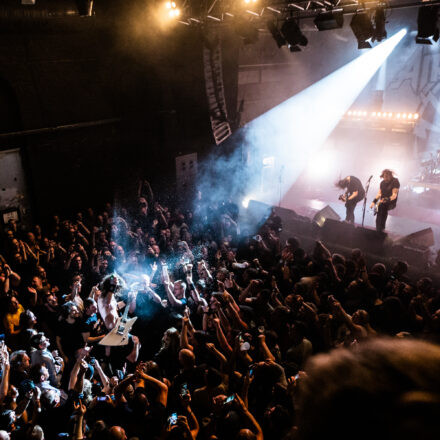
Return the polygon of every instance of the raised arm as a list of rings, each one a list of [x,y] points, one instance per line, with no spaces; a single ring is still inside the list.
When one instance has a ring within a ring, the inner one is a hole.
[[[4,343],[1,349],[2,365],[1,364],[2,372],[2,377],[0,385],[0,405],[3,404],[3,401],[7,394],[9,389],[9,378],[10,370],[9,355],[7,347]]]
[[[168,386],[163,382],[151,376],[144,372],[142,363],[136,369],[136,375],[141,378],[145,381],[157,388],[159,392],[157,398],[158,402],[162,404],[165,408],[167,405]]]
[[[189,350],[193,351],[193,346],[189,344],[188,339],[188,332],[189,318],[185,316],[182,319],[182,330],[180,334],[180,348],[183,349],[189,349]]]
[[[215,317],[213,321],[216,329],[216,335],[218,340],[221,347],[227,354],[227,355],[231,355],[233,353],[233,349],[232,348],[229,344],[225,336],[221,327],[220,319]]]

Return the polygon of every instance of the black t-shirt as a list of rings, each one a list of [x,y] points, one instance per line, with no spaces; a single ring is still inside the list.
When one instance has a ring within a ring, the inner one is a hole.
[[[62,320],[57,324],[56,335],[60,337],[61,341],[61,345],[64,352],[69,358],[74,359],[75,351],[84,346],[83,338],[81,332],[81,324],[79,320],[76,320],[73,324],[69,324],[66,320]]]
[[[380,184],[380,188],[382,197],[391,197],[393,189],[397,188],[398,190],[400,187],[400,183],[398,179],[393,177],[390,182],[386,182],[384,179]]]
[[[350,181],[347,187],[347,192],[349,196],[353,194],[353,193],[357,191],[358,192],[357,199],[363,199],[365,195],[365,192],[363,186],[361,182],[358,178],[354,176],[350,176]]]
[[[95,337],[100,336],[106,333],[104,324],[103,323],[99,316],[96,313],[90,316],[85,315],[82,320],[81,325],[81,333],[90,333],[90,337]]]

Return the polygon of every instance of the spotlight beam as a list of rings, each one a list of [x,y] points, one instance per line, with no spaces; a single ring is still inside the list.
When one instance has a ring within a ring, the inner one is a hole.
[[[380,44],[311,86],[252,121],[245,128],[245,141],[250,148],[254,157],[263,156],[269,152],[271,156],[275,157],[277,167],[284,166],[282,195],[284,194],[297,179],[305,168],[310,158],[318,150],[376,72],[407,33],[406,29],[402,29],[386,41]],[[256,199],[272,204],[278,200],[279,192],[278,185],[274,185]],[[254,178],[249,178],[248,183],[248,193],[259,186]],[[249,176],[258,176],[260,169],[248,169]]]

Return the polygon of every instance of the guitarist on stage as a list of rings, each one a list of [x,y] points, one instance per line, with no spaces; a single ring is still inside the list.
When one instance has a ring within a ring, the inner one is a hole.
[[[400,183],[398,179],[394,177],[393,171],[386,169],[384,169],[380,177],[384,180],[380,183],[380,188],[376,197],[371,204],[371,208],[377,207],[376,230],[380,232],[384,231],[386,222],[388,215],[388,211],[394,209],[396,206]]]
[[[354,223],[355,218],[354,213],[355,208],[358,202],[364,199],[365,195],[365,191],[361,182],[357,177],[353,176],[347,176],[347,177],[337,182],[336,186],[341,189],[345,189],[345,193],[338,198],[344,202],[345,202],[346,210],[346,222]]]

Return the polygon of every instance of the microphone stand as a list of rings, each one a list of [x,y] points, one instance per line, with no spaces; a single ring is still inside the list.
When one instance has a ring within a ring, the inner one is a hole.
[[[362,225],[363,228],[364,226],[364,222],[366,209],[367,197],[368,192],[371,180],[373,176],[374,175],[371,175],[368,180],[365,187],[365,195],[363,205]]]

